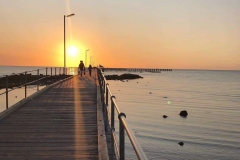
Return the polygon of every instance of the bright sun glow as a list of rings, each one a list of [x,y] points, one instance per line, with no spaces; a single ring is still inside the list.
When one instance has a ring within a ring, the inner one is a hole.
[[[75,46],[71,46],[68,48],[68,52],[71,56],[75,56],[77,54],[78,50]]]

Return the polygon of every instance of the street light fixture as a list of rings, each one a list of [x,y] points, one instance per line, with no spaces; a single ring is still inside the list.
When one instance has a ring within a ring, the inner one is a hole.
[[[70,17],[75,15],[73,12],[72,14],[66,15],[64,15],[64,74],[66,74],[66,40],[65,27],[65,17]]]
[[[85,66],[87,66],[87,52],[91,49],[87,49],[85,52]]]

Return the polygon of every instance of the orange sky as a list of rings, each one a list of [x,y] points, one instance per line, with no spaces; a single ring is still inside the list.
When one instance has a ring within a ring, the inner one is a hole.
[[[67,66],[77,66],[81,59],[85,62],[85,51],[89,49],[87,60],[88,66],[91,56],[93,65],[101,64],[107,67],[165,68],[182,69],[227,69],[240,70],[240,1],[236,0],[180,0],[159,1],[151,0],[113,1],[109,0],[103,1],[92,0],[86,1],[50,0],[37,0],[33,1],[25,0],[20,0],[16,1],[0,1],[0,17],[1,21],[0,34],[0,65],[17,66],[64,66],[63,39],[63,15],[75,13],[75,16],[66,18],[66,41],[67,47],[71,46],[75,46],[78,52],[74,55],[67,54]]]

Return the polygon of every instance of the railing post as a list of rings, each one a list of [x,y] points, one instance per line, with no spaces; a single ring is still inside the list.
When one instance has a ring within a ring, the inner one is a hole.
[[[113,98],[115,98],[115,96],[111,96],[111,160],[115,159],[114,158],[114,138],[113,133],[115,130],[115,111],[114,107]]]
[[[6,109],[8,109],[8,76],[6,74]]]
[[[104,77],[103,79],[103,93],[105,93],[106,85],[105,84]]]
[[[56,72],[57,68],[55,66],[55,74],[54,79],[56,83],[57,79],[57,75],[56,77],[57,73],[56,75],[57,70]]]
[[[115,110],[114,105],[113,98],[115,98],[115,96],[111,96],[111,129],[113,127],[114,129],[115,125]]]
[[[37,78],[38,76],[37,87],[37,91],[39,91],[39,77],[40,79],[39,74],[39,68],[37,71],[37,76],[38,74]]]
[[[106,87],[106,106],[108,106],[108,96],[109,92],[107,87],[109,84],[107,82]]]
[[[125,133],[124,126],[122,122],[121,118],[123,115],[126,119],[126,115],[124,113],[120,113],[118,116],[119,120],[119,137],[120,145],[119,143],[120,147],[120,160],[125,160]]]
[[[52,78],[52,66],[51,69],[51,85],[53,83]]]
[[[27,96],[27,72],[25,70],[25,99]]]
[[[102,82],[103,84],[102,79],[102,75],[99,75],[100,81],[101,90],[103,87],[101,86],[103,86]]]
[[[103,89],[104,85],[104,80],[101,74],[100,78],[101,76],[100,80],[101,78],[100,82],[101,80],[101,96],[102,94],[101,99],[103,108],[101,109],[103,109],[103,113],[107,112],[106,111],[106,107],[104,101],[104,87]]]
[[[46,83],[45,81],[47,87],[47,76],[48,68],[46,68],[46,78],[45,79]]]

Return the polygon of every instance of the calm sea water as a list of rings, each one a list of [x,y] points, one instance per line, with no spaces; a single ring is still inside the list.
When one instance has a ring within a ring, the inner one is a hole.
[[[172,72],[153,73],[143,72],[144,73],[135,72],[145,78],[136,80],[120,81],[108,81],[112,92],[116,97],[117,102],[120,107],[122,112],[126,113],[127,119],[144,151],[149,159],[160,160],[158,159],[179,160],[200,160],[204,159],[219,160],[240,160],[240,71],[209,71],[175,70]],[[189,114],[186,119],[179,116],[180,110],[186,110]],[[105,72],[105,75],[120,74],[125,72]],[[127,152],[129,159],[135,159],[133,152]],[[183,146],[177,145],[180,141],[184,142]],[[163,115],[170,116],[164,120]],[[132,149],[128,146],[128,151]]]
[[[9,75],[15,73],[15,74],[20,73],[27,71],[31,71],[39,69],[43,69],[47,67],[37,67],[21,66],[0,66],[0,77],[4,75]]]
[[[139,142],[149,159],[160,160],[200,160],[204,159],[219,160],[240,160],[240,107],[240,71],[205,71],[183,70],[174,70],[171,72],[153,73],[143,72],[132,72],[141,75],[143,79],[123,81],[108,81],[112,92],[116,97],[117,102],[122,112],[126,113],[127,119]],[[38,67],[0,67],[0,75],[22,72],[26,70],[32,70],[40,68]],[[136,159],[133,151],[129,144],[127,144],[126,155],[127,159]],[[187,118],[183,118],[178,115],[181,110],[187,110],[189,114]],[[112,74],[121,74],[126,72],[105,72],[105,75]],[[177,145],[180,141],[184,142],[183,146]],[[163,115],[170,116],[164,120]],[[10,97],[17,99],[14,94]]]

